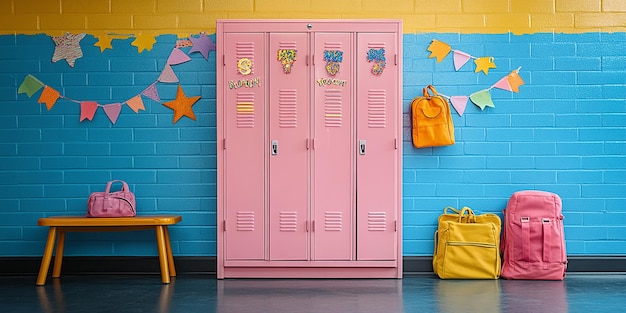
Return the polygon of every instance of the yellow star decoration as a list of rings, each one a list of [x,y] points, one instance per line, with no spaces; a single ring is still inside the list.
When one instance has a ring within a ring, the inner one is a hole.
[[[136,39],[131,43],[132,46],[136,46],[138,49],[138,53],[140,53],[144,51],[142,50],[146,50],[150,51],[156,41],[154,35],[149,34],[145,34],[139,33],[141,34],[136,35]]]
[[[112,43],[113,37],[110,36],[105,34],[106,35],[103,35],[97,36],[98,41],[93,45],[96,46],[100,48],[101,52],[102,52],[107,49],[112,49]]]
[[[179,83],[176,98],[175,100],[163,103],[163,105],[173,110],[174,110],[174,114],[173,123],[175,124],[178,120],[184,116],[186,116],[195,121],[196,119],[195,115],[193,111],[192,107],[202,96],[186,97],[180,84]]]
[[[429,58],[437,57],[437,62],[440,63],[447,55],[451,50],[451,47],[446,43],[436,40],[433,39],[432,42],[427,49],[427,50],[431,52]]]
[[[476,65],[475,73],[479,73],[477,72],[482,71],[487,75],[488,74],[489,68],[496,68],[493,57],[483,57],[473,60]]]

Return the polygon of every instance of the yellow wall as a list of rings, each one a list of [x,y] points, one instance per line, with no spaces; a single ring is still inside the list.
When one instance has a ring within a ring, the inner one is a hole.
[[[484,33],[501,33],[512,32],[517,34],[543,32],[579,33],[584,32],[626,32],[626,0],[333,0],[329,1],[317,0],[0,0],[0,34],[29,34],[44,33],[56,36],[65,32],[97,34],[105,33],[134,34],[141,32],[160,34],[179,34],[183,36],[200,32],[215,33],[215,19],[230,18],[296,18],[301,19],[325,18],[338,19],[383,18],[403,19],[405,33],[435,32]]]

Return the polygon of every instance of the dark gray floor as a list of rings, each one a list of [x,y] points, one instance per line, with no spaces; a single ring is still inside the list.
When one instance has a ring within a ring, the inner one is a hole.
[[[204,312],[222,312],[245,313],[249,312],[294,313],[318,312],[323,313],[342,312],[482,312],[551,312],[626,312],[626,274],[569,274],[565,281],[441,280],[431,275],[408,276],[401,280],[380,280],[362,279],[339,280],[323,279],[301,280],[258,280],[236,279],[219,280],[207,275],[179,275],[168,285],[161,284],[159,275],[69,275],[56,279],[49,278],[45,286],[35,287],[36,276],[0,276],[0,312],[14,313],[59,312],[120,312],[181,312],[185,313]]]

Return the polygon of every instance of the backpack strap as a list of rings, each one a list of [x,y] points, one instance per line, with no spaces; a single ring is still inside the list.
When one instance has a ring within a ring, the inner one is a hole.
[[[542,218],[543,241],[543,257],[544,267],[548,268],[547,267],[549,261],[550,263],[550,255],[549,253],[550,249],[549,244],[551,241],[551,220],[548,218]]]
[[[522,235],[522,261],[529,262],[530,262],[530,218],[528,217],[521,217]],[[524,263],[527,264],[529,263]]]

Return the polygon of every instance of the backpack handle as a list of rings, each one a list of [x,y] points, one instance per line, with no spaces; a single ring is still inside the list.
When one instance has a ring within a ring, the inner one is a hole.
[[[462,218],[467,215],[467,219],[469,223],[474,223],[476,222],[476,218],[475,214],[472,209],[466,206],[464,207],[460,210],[450,206],[444,208],[444,214],[454,214],[458,215],[458,222],[462,222]],[[448,210],[455,212],[453,213],[449,213]]]
[[[423,88],[423,96],[429,99],[434,96],[437,96],[438,94],[434,86],[432,85],[427,85],[427,87],[425,88]],[[432,95],[429,94],[429,89],[432,93]]]

